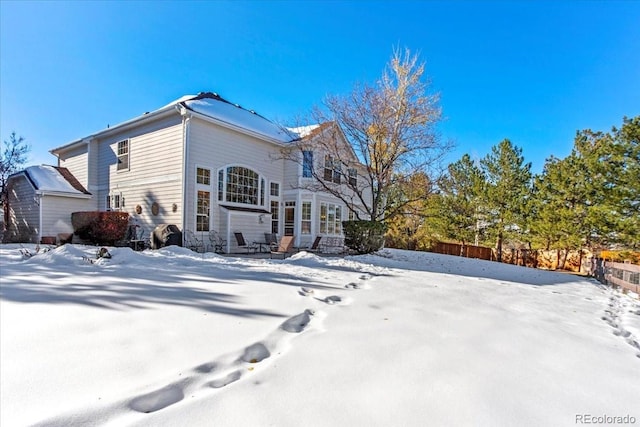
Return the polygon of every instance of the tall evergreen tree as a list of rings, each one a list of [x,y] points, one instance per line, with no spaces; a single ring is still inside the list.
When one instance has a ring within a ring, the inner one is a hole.
[[[531,163],[525,163],[521,149],[505,139],[496,146],[492,147],[491,153],[481,160],[481,168],[486,177],[487,182],[485,194],[485,206],[487,210],[486,224],[490,233],[496,240],[497,261],[501,261],[503,242],[505,238],[522,233],[525,223],[526,207],[530,192],[531,178]]]
[[[617,198],[617,211],[619,215],[617,223],[617,241],[631,249],[640,250],[640,115],[631,119],[624,118],[621,129],[613,129],[615,145],[614,149],[616,157],[620,159],[622,165],[617,176],[618,191],[616,192]]]
[[[433,207],[436,212],[435,219],[432,224],[439,235],[444,238],[459,241],[464,245],[473,242],[477,245],[481,229],[483,199],[485,184],[485,178],[483,172],[473,161],[469,155],[465,154],[460,160],[448,166],[448,173],[439,181],[439,194],[434,199]]]
[[[553,249],[563,250],[566,257],[560,260],[559,268],[563,268],[564,262],[569,250],[582,248],[588,232],[588,206],[583,202],[589,198],[590,190],[588,173],[581,158],[573,153],[564,160],[552,157],[545,162],[543,173],[535,178],[533,195],[531,204],[532,208],[532,219],[530,223],[530,233],[535,244],[548,250]]]

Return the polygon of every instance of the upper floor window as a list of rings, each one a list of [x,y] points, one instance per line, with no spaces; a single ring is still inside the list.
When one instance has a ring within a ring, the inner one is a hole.
[[[348,171],[348,181],[350,186],[353,187],[357,187],[357,169],[353,168],[350,168]]]
[[[224,182],[219,181],[219,200],[224,200],[228,202],[263,206],[265,202],[265,179],[260,177],[258,173],[250,169],[239,166],[228,166],[223,174],[219,174],[219,180],[224,178]]]
[[[340,162],[336,160],[333,156],[329,155],[325,155],[324,174],[323,176],[325,181],[328,181],[340,184],[341,180],[341,167]]]
[[[117,166],[117,170],[129,170],[129,140],[124,140],[117,143],[117,160],[118,158]]]
[[[303,156],[303,175],[301,175],[305,178],[310,178],[312,177],[313,165],[313,151],[306,151],[306,150],[302,152]]]
[[[275,197],[279,197],[280,195],[280,184],[276,182],[271,182],[270,185],[270,196]]]
[[[196,182],[197,184],[210,185],[211,180],[210,173],[210,169],[203,168],[197,167],[196,174]]]

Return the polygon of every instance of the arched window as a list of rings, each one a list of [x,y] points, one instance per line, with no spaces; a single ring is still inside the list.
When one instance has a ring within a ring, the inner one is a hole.
[[[248,168],[240,166],[229,166],[223,171],[221,170],[219,174],[219,180],[224,178],[224,182],[219,182],[219,200],[234,203],[264,206],[265,200],[264,194],[265,190],[265,180],[256,172]]]

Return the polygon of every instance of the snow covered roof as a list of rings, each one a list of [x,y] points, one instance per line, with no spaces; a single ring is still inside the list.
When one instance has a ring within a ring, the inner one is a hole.
[[[310,135],[311,135],[312,132],[320,127],[320,124],[313,124],[315,125],[310,125],[297,127],[293,128],[287,128],[289,131],[299,136],[299,138],[304,138]]]
[[[68,169],[46,165],[32,166],[26,168],[24,172],[36,189],[45,192],[51,192],[77,194],[90,194],[71,173]]]
[[[174,102],[185,107],[190,110],[221,121],[237,127],[245,129],[284,143],[299,139],[299,135],[282,126],[276,124],[252,110],[248,110],[223,98],[216,93],[208,92],[204,92],[192,98],[183,97]]]
[[[287,143],[297,141],[304,138],[314,136],[317,131],[323,128],[323,124],[319,124],[290,128],[279,125],[252,110],[244,108],[225,99],[216,93],[210,92],[201,92],[197,95],[185,95],[167,104],[160,108],[103,130],[89,136],[50,150],[52,154],[56,155],[62,151],[86,142],[88,139],[123,130],[127,127],[136,126],[141,120],[145,120],[175,111],[176,107],[181,106],[189,110],[217,121],[222,124],[227,124],[231,127],[246,131],[280,143]]]

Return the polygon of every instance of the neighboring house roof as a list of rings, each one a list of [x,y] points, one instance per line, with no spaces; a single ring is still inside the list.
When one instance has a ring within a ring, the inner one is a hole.
[[[34,189],[44,193],[63,193],[77,195],[91,195],[71,173],[67,168],[44,165],[39,166],[31,166],[11,176],[10,178],[18,175],[23,174],[32,185]]]

